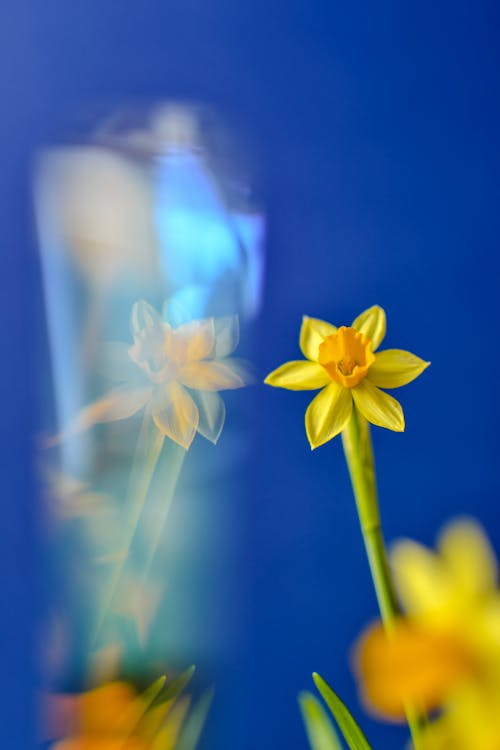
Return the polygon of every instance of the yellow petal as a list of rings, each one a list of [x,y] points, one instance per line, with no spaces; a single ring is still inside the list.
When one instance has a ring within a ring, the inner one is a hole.
[[[224,424],[226,412],[224,402],[217,392],[194,390],[191,395],[199,411],[199,417],[198,432],[213,443],[217,443]]]
[[[133,305],[130,321],[130,326],[135,343],[128,350],[128,354],[131,360],[143,370],[150,377],[152,369],[157,370],[165,358],[171,337],[171,327],[163,322],[160,315],[153,307],[143,300],[140,300]]]
[[[373,352],[379,346],[385,336],[386,328],[386,317],[385,312],[380,306],[376,305],[366,310],[357,317],[352,323],[352,327],[366,335],[371,340]]]
[[[215,360],[191,362],[183,366],[178,373],[178,379],[186,387],[199,390],[214,391],[239,388],[245,386],[245,381],[242,376],[238,361],[236,361],[234,367],[230,366],[232,361],[229,357],[224,360]]]
[[[461,639],[450,633],[421,628],[404,620],[398,621],[388,635],[380,624],[370,628],[361,638],[356,650],[356,666],[361,689],[365,701],[372,710],[390,720],[405,721],[405,705],[412,704],[428,711],[439,707],[452,689],[470,675],[474,668],[474,659]]]
[[[143,407],[147,402],[151,395],[151,387],[144,387],[133,389],[125,386],[109,392],[106,396],[90,405],[81,411],[75,422],[75,426],[76,430],[83,430],[97,423],[120,420],[130,417]]]
[[[472,597],[478,597],[495,591],[498,572],[495,555],[484,532],[479,525],[469,519],[455,522],[446,528],[440,537],[438,547],[444,562],[462,592]]]
[[[319,352],[319,347],[325,338],[336,333],[337,328],[329,323],[322,320],[306,316],[303,316],[303,320],[300,333],[300,348],[306,358],[313,361],[317,361]]]
[[[312,390],[321,388],[331,382],[329,375],[323,367],[315,362],[301,360],[288,362],[279,367],[268,375],[264,382],[269,385],[276,387],[285,388],[291,390]]]
[[[333,438],[343,430],[351,417],[352,411],[352,399],[350,391],[333,381],[319,393],[310,404],[305,415],[306,432],[312,449],[320,446]]]
[[[381,351],[375,355],[375,362],[371,365],[368,375],[369,380],[377,386],[383,388],[396,388],[407,384],[415,379],[428,367],[430,363],[423,360],[409,352],[402,350],[393,349]]]
[[[155,423],[159,430],[185,449],[189,448],[195,436],[199,420],[198,409],[189,394],[175,381],[166,386],[157,388],[155,394],[152,406],[152,415]]]
[[[239,320],[237,315],[214,319],[215,333],[215,356],[218,358],[227,357],[236,349],[239,339]]]
[[[366,378],[357,385],[351,389],[355,403],[360,412],[370,423],[395,431],[400,432],[405,428],[403,411],[398,401],[388,394],[380,390]]]
[[[215,343],[215,328],[213,319],[207,319],[205,320],[198,320],[183,324],[173,331],[172,337],[168,353],[172,358],[178,362],[185,362],[196,361],[207,358],[213,354]]]
[[[140,739],[131,737],[130,738],[118,737],[109,737],[105,735],[99,736],[77,736],[62,740],[51,746],[51,750],[149,750],[148,745]]]
[[[82,432],[99,423],[116,421],[130,417],[146,405],[152,394],[152,389],[148,387],[133,388],[126,386],[122,386],[110,391],[106,396],[82,409],[79,413],[59,435],[46,441],[48,446],[53,446],[64,440]]]
[[[455,595],[454,582],[442,560],[434,553],[421,545],[410,540],[402,540],[393,546],[390,558],[397,588],[403,607],[408,614],[415,616],[434,614],[447,610]]]
[[[78,697],[79,709],[79,730],[84,734],[91,734],[110,733],[118,727],[123,717],[134,704],[136,697],[136,692],[129,684],[122,682],[113,682],[84,693]]]

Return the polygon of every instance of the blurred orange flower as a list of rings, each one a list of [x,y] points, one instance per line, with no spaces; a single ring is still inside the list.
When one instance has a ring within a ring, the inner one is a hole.
[[[44,717],[47,728],[45,734],[53,743],[50,750],[170,750],[174,747],[189,704],[189,698],[164,700],[164,702],[152,705],[165,683],[165,678],[161,678],[140,695],[130,684],[123,682],[111,682],[95,689],[75,696],[54,695],[47,698],[44,704]]]
[[[374,712],[389,720],[403,721],[405,704],[411,704],[418,710],[441,710],[441,716],[427,726],[423,734],[423,748],[435,750],[497,750],[500,746],[500,594],[497,581],[498,571],[494,554],[482,529],[472,521],[457,521],[449,526],[440,537],[436,554],[411,541],[399,542],[391,557],[397,587],[406,614],[386,634],[379,623],[368,629],[357,644],[356,663],[361,690],[366,703]]]

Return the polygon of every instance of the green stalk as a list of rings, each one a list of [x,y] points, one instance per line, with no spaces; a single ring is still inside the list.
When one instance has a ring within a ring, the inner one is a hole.
[[[352,417],[342,434],[343,445],[357,507],[362,534],[369,563],[379,607],[384,625],[389,628],[399,612],[399,606],[389,568],[382,531],[377,494],[373,453],[368,422],[354,407]]]
[[[164,441],[164,437],[153,423],[150,411],[147,406],[144,416],[136,447],[130,475],[126,501],[125,505],[130,514],[128,522],[125,526],[121,552],[117,565],[113,569],[102,600],[92,638],[92,643],[95,644],[111,607],[128,558],[157,463],[160,457]]]
[[[353,404],[352,417],[342,433],[343,446],[353,489],[363,538],[382,621],[387,632],[389,633],[400,610],[388,562],[381,524],[377,493],[374,460],[369,425]],[[407,719],[415,750],[420,750],[420,721],[414,709],[407,707]]]
[[[156,492],[153,492],[153,501],[159,511],[155,518],[155,524],[152,529],[151,537],[148,541],[146,556],[142,567],[141,580],[141,587],[146,583],[157,550],[163,536],[167,518],[186,454],[186,450],[172,441],[169,441],[168,452],[162,456],[162,460],[159,464],[157,471]]]

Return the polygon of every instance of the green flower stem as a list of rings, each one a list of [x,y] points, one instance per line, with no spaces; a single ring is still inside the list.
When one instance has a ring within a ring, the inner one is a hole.
[[[343,445],[357,507],[364,542],[382,621],[387,631],[389,631],[400,611],[394,585],[390,571],[382,530],[378,503],[373,452],[368,422],[353,405],[352,417],[342,434]],[[414,709],[407,707],[407,718],[415,750],[420,750],[420,721]]]
[[[91,643],[95,644],[101,632],[101,629],[110,610],[122,576],[124,568],[127,562],[146,499],[157,464],[160,457],[164,441],[164,437],[153,423],[150,411],[147,406],[144,416],[136,447],[129,480],[126,503],[126,507],[130,514],[128,521],[124,526],[124,535],[121,551],[118,562],[111,573],[98,614]]]
[[[383,537],[378,504],[373,453],[368,422],[354,407],[352,417],[348,425],[342,433],[343,445],[357,507],[361,528],[382,620],[385,626],[389,627],[399,613],[399,607],[388,563]]]
[[[141,587],[146,584],[154,559],[164,533],[166,522],[186,454],[186,450],[172,441],[168,441],[168,450],[163,453],[162,460],[158,462],[156,486],[154,490],[152,500],[158,511],[155,517],[155,523],[151,531],[141,575]]]

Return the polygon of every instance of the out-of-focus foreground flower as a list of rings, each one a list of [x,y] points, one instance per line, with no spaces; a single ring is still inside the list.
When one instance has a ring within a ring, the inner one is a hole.
[[[436,553],[410,541],[403,541],[396,546],[392,559],[398,591],[406,614],[387,635],[379,624],[372,627],[362,636],[357,647],[357,667],[362,693],[368,706],[383,718],[395,721],[404,720],[404,706],[407,701],[425,711],[441,709],[440,716],[425,729],[423,736],[425,750],[497,750],[500,746],[500,594],[497,581],[498,572],[494,554],[481,528],[471,521],[459,521],[450,525],[440,537]]]
[[[146,407],[159,431],[187,450],[198,432],[214,443],[218,440],[225,420],[225,406],[217,391],[239,388],[245,385],[246,377],[242,363],[227,356],[236,348],[239,336],[238,317],[190,321],[175,328],[163,321],[157,311],[144,301],[139,301],[132,307],[131,326],[134,343],[132,347],[119,343],[109,344],[110,372],[121,385],[81,411],[62,437],[84,430],[97,423],[125,419]]]
[[[270,385],[292,390],[309,390],[322,389],[309,405],[305,417],[306,432],[312,449],[329,441],[345,428],[352,415],[353,403],[365,418],[373,424],[396,431],[404,431],[404,418],[402,409],[398,401],[379,388],[397,388],[414,380],[429,364],[409,352],[395,349],[374,353],[384,338],[386,329],[386,318],[384,310],[378,306],[373,306],[362,313],[355,319],[350,327],[343,326],[339,328],[319,319],[304,317],[300,334],[300,347],[307,360],[287,362],[269,374],[264,382]]]
[[[111,682],[95,689],[75,696],[54,695],[46,698],[43,705],[44,714],[44,735],[52,741],[51,750],[170,750],[175,747],[189,704],[189,697],[178,699],[172,698],[161,701],[159,694],[165,682],[165,678],[160,678],[141,695],[127,682]]]

